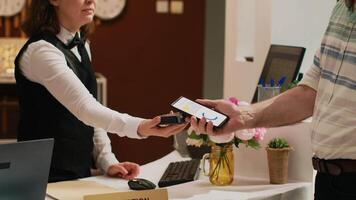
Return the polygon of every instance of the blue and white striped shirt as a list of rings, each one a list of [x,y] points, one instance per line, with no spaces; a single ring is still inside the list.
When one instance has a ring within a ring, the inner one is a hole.
[[[301,84],[309,86],[317,91],[317,95],[313,114],[312,141],[313,151],[317,157],[325,159],[356,159],[356,29],[355,25],[356,19],[356,11],[352,12],[345,6],[344,1],[339,1],[334,9],[320,48],[315,55],[314,63],[308,71]]]

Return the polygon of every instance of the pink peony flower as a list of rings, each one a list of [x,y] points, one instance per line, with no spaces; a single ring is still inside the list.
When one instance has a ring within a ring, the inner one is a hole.
[[[235,136],[240,139],[243,140],[247,141],[248,140],[252,139],[254,137],[255,133],[253,129],[243,129],[245,130],[240,130],[235,132]]]
[[[239,100],[238,99],[234,97],[230,97],[228,100],[235,105],[239,105]]]
[[[266,133],[267,132],[265,128],[256,128],[255,131],[254,139],[257,141],[259,141],[263,140],[264,136]]]
[[[229,133],[231,134],[216,135],[212,136],[214,135],[209,135],[209,138],[212,142],[217,143],[227,143],[233,140],[235,135],[233,134],[235,133]]]

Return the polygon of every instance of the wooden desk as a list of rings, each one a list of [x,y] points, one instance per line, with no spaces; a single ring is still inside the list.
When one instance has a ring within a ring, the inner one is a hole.
[[[257,177],[253,178],[244,176],[238,172],[233,183],[228,186],[215,186],[210,184],[208,179],[202,172],[199,176],[199,180],[169,187],[167,187],[170,200],[197,200],[206,199],[223,200],[227,199],[238,200],[298,200],[302,199],[307,200],[312,200],[312,195],[311,190],[312,186],[312,182],[302,181],[290,181],[286,184],[274,185],[269,184],[269,180]],[[174,151],[169,154],[157,160],[142,166],[141,168],[139,177],[147,179],[158,185],[157,184],[164,171],[170,162],[190,159],[188,158],[184,158],[176,151]],[[116,189],[119,191],[130,191],[126,180],[104,176],[97,176],[95,177],[89,177],[81,180],[93,181]],[[52,200],[54,199],[48,196],[44,200]]]

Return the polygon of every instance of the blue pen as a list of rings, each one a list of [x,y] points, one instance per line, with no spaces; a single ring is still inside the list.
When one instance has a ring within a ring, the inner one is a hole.
[[[263,85],[261,86],[265,87],[265,83],[264,79],[260,79],[259,81],[259,85]]]
[[[274,87],[275,83],[274,79],[271,79],[270,84],[271,87]]]
[[[282,87],[286,79],[286,76],[283,76],[278,82],[278,86],[281,87]]]

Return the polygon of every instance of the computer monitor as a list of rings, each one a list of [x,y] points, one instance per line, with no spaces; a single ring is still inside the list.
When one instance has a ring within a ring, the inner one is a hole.
[[[27,199],[45,199],[51,160],[54,141],[53,139],[45,139],[41,140],[34,140],[0,145],[0,199],[22,200]]]
[[[265,81],[265,83],[270,83],[271,79],[277,82],[285,75],[286,79],[281,89],[282,92],[288,89],[288,85],[294,80],[295,80],[298,74],[300,67],[302,63],[305,52],[305,47],[289,46],[272,44],[267,55],[263,69],[261,74],[260,79]],[[257,89],[256,89],[252,103],[253,102],[257,102]]]

